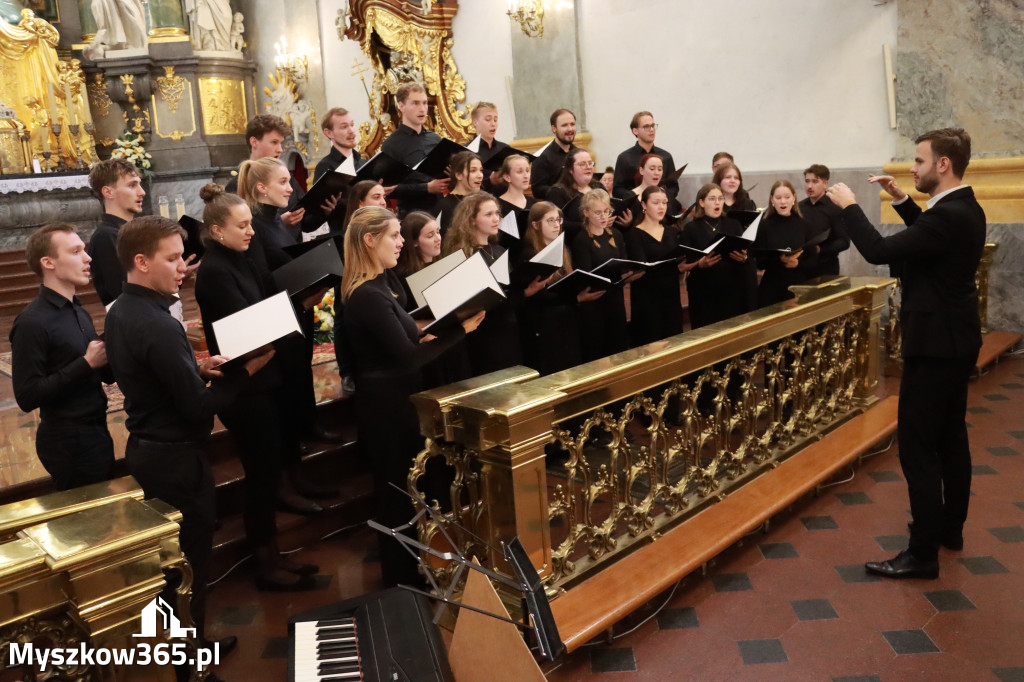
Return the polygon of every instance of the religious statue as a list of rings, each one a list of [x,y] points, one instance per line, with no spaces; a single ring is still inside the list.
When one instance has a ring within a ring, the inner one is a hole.
[[[93,45],[104,45],[110,49],[122,49],[143,48],[147,45],[146,13],[141,0],[91,0],[91,11],[97,26],[97,33]]]
[[[25,105],[32,113],[31,129],[29,140],[32,156],[38,159],[44,170],[55,167],[57,163],[56,158],[51,156],[49,163],[44,159],[44,153],[50,153],[57,142],[50,129],[50,117],[45,106],[36,95],[25,98]]]
[[[270,100],[265,106],[269,112],[285,120],[292,127],[294,144],[308,161],[310,155],[307,145],[311,142],[319,149],[319,142],[315,122],[315,113],[310,103],[301,96],[298,85],[286,74],[279,69],[268,77],[273,88],[268,87],[263,90]]]
[[[197,50],[220,51],[228,51],[232,49],[232,41],[233,15],[229,0],[185,0],[184,6],[189,19],[193,47]]]
[[[230,37],[230,46],[232,50],[241,52],[244,45],[244,40],[243,36],[244,30],[244,15],[240,12],[236,12],[233,19]]]

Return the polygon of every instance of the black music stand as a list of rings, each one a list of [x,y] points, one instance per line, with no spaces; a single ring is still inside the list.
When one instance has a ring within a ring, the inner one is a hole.
[[[485,545],[490,545],[467,529],[457,525],[429,505],[421,495],[402,491],[420,504],[420,509],[409,522],[392,529],[371,519],[367,522],[371,527],[393,538],[423,566],[423,572],[435,593],[425,592],[409,586],[401,585],[403,589],[418,593],[447,605],[468,609],[514,625],[524,631],[532,634],[542,657],[552,661],[567,650],[560,637],[543,584],[517,536],[507,543],[502,542],[502,552],[515,574],[515,579],[499,574],[470,560],[458,550],[446,527],[456,526]],[[453,600],[454,591],[466,569],[477,571],[489,578],[522,593],[524,623]],[[423,544],[402,532],[416,527],[417,522],[427,514],[436,522],[439,530],[455,551],[443,552]],[[456,562],[458,566],[448,587],[443,591],[434,579],[432,574],[423,564],[422,552],[446,561]],[[434,618],[436,624],[440,619],[442,609],[440,604]]]

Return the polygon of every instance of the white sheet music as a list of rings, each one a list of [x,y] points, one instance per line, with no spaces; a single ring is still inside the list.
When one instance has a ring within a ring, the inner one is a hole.
[[[556,267],[562,267],[564,258],[564,232],[562,232],[549,244],[532,258],[531,262],[542,263]]]
[[[475,153],[479,153],[479,148],[481,141],[482,137],[478,134],[475,138],[466,145],[466,149]]]
[[[506,233],[516,239],[520,239],[518,224],[516,217],[516,211],[512,210],[501,221],[498,228],[500,232]]]
[[[742,234],[741,237],[752,242],[756,241],[756,239],[760,222],[764,212],[760,212],[754,220],[746,229]]]
[[[491,271],[494,275],[495,279],[501,284],[507,286],[510,284],[509,268],[509,252],[505,251],[490,267]]]
[[[406,277],[406,282],[419,308],[426,304],[426,300],[423,296],[423,290],[432,284],[466,260],[466,255],[462,250],[458,250]]]
[[[230,358],[239,357],[266,344],[270,343],[293,332],[300,332],[300,327],[287,292],[281,292],[273,296],[212,323],[220,354]]]
[[[354,159],[354,151],[336,169],[336,172],[351,176],[356,176],[356,171]]]
[[[477,252],[435,283],[424,289],[423,294],[436,320],[440,320],[481,291],[490,287],[504,296],[501,288],[480,252]]]
[[[554,138],[539,149],[534,153],[534,157],[539,157],[550,145],[554,143]]]

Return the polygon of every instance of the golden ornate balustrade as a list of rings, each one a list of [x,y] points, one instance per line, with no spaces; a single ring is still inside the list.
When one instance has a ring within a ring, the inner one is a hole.
[[[893,279],[838,277],[811,286],[795,287],[798,299],[544,377],[522,366],[413,396],[428,443],[410,471],[409,486],[439,499],[439,508],[460,527],[447,529],[459,549],[498,571],[504,570],[499,544],[518,535],[552,594],[572,585],[711,504],[874,402],[881,356],[880,319]],[[446,494],[430,494],[427,469],[443,462],[455,472]],[[438,547],[444,537],[429,516],[420,522],[420,540]],[[432,570],[441,584],[451,582],[452,567],[434,563]]]

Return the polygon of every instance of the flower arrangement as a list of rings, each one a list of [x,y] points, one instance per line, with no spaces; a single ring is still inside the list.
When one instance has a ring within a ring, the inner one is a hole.
[[[111,158],[121,158],[132,162],[144,177],[150,174],[152,167],[151,154],[146,151],[143,145],[145,139],[140,135],[129,132],[115,139],[115,148],[111,153]]]
[[[335,321],[334,298],[334,290],[330,289],[323,297],[320,303],[314,307],[314,343],[318,345],[332,343],[334,339],[334,325]]]

